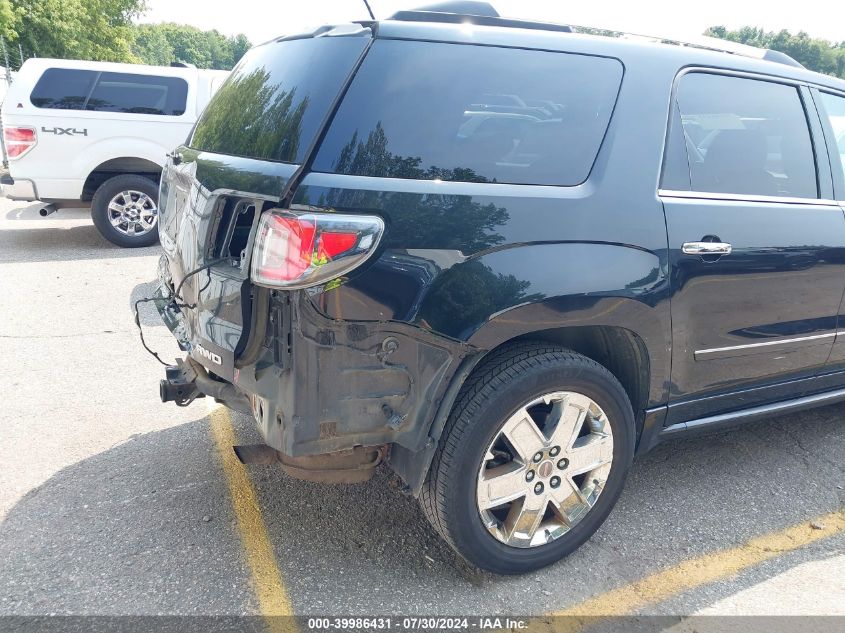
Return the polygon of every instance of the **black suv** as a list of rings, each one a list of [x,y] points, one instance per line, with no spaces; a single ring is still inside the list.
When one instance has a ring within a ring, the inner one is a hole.
[[[838,337],[845,309],[845,179],[837,139],[845,127],[845,82],[807,71],[785,55],[760,50],[758,56],[652,41],[577,34],[562,26],[505,20],[478,4],[472,17],[447,10],[401,12],[386,20],[338,25],[256,46],[241,61],[162,174],[160,311],[188,356],[167,371],[160,395],[182,405],[203,394],[254,416],[267,445],[235,447],[244,463],[277,462],[295,477],[345,483],[366,480],[382,461],[393,470],[443,537],[471,563],[498,573],[517,573],[547,565],[577,548],[602,524],[619,496],[632,459],[664,439],[845,399],[845,340]]]

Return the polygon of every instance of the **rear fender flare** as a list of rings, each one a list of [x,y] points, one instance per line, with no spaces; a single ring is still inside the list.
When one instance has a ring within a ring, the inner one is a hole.
[[[430,315],[451,335],[482,351],[464,359],[445,390],[439,407],[428,422],[429,442],[423,450],[415,453],[394,445],[390,464],[405,480],[412,494],[418,494],[430,465],[437,443],[462,386],[486,355],[512,340],[557,329],[590,326],[609,326],[628,330],[642,341],[648,355],[649,374],[647,400],[649,404],[665,402],[669,387],[671,347],[671,325],[669,309],[669,284],[666,274],[666,251],[656,253],[629,246],[583,242],[521,246],[492,252],[456,265],[444,273],[433,285],[420,311],[422,316]],[[462,297],[478,296],[479,292],[484,296],[503,300],[487,318],[479,320],[465,318],[460,309]],[[489,288],[478,288],[485,278],[492,288],[511,287],[519,291],[507,293],[486,292]]]

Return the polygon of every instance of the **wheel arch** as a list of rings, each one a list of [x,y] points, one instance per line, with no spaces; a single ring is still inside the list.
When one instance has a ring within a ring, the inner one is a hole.
[[[670,382],[671,344],[670,293],[665,249],[653,251],[630,245],[602,242],[531,243],[495,250],[448,267],[431,285],[419,308],[420,321],[436,332],[465,343],[468,351],[440,388],[439,405],[419,422],[428,444],[420,451],[394,445],[389,463],[415,493],[421,487],[452,408],[464,384],[484,359],[509,345],[528,340],[551,341],[584,355],[609,369],[623,385],[631,400],[639,428],[643,425],[646,410],[666,403]]]
[[[162,169],[160,165],[146,158],[126,156],[109,159],[100,163],[91,170],[84,183],[81,200],[90,201],[96,191],[105,181],[114,176],[124,174],[133,174],[148,177],[158,182]]]
[[[517,337],[503,344],[505,347],[516,343],[533,341],[554,343],[591,359],[608,369],[620,383],[625,390],[631,403],[639,434],[642,414],[648,401],[651,370],[648,349],[642,338],[632,330],[617,326],[581,326],[553,328],[539,331]]]
[[[416,453],[394,446],[390,461],[391,466],[407,483],[412,494],[418,494],[426,477],[436,447],[448,419],[449,414],[463,387],[487,360],[514,346],[531,341],[552,343],[586,356],[608,369],[619,381],[631,402],[636,426],[635,435],[638,441],[643,428],[646,408],[652,405],[655,398],[663,398],[668,391],[669,348],[654,350],[656,331],[645,334],[620,325],[603,323],[587,323],[554,327],[529,327],[526,322],[525,331],[520,331],[477,354],[465,358],[453,376],[430,423],[429,442],[425,450]]]
[[[453,380],[461,382],[456,394],[488,360],[517,345],[530,342],[551,343],[583,355],[608,369],[621,384],[630,400],[637,425],[637,437],[642,429],[643,412],[650,403],[653,380],[652,360],[647,343],[641,335],[631,329],[615,325],[599,325],[593,324],[555,327],[535,330],[514,336],[483,352],[472,359],[473,363],[471,369],[465,373],[458,372]],[[440,418],[446,416],[438,415],[432,424],[431,435],[438,438],[443,426],[437,427]],[[660,379],[661,387],[666,387]]]

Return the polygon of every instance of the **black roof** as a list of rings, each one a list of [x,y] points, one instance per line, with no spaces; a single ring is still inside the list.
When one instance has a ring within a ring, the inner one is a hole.
[[[710,66],[780,76],[845,91],[845,80],[807,70],[788,55],[775,51],[760,49],[759,58],[718,49],[718,40],[712,40],[712,45],[668,39],[664,42],[684,44],[656,43],[640,37],[627,38],[577,33],[571,26],[545,22],[532,22],[500,17],[490,3],[461,0],[454,2],[443,2],[408,11],[399,11],[386,20],[377,22],[377,37],[525,47],[619,57],[646,55],[675,60],[679,66],[692,65]],[[726,50],[731,43],[725,43]]]

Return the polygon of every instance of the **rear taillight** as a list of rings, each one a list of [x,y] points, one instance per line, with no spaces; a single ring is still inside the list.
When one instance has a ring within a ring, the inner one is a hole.
[[[296,214],[280,210],[271,210],[261,216],[252,256],[251,271],[252,282],[264,286],[292,289],[319,285],[347,273],[361,264],[373,253],[384,230],[384,224],[381,218],[374,216],[315,213]]]
[[[6,152],[9,159],[20,158],[32,149],[37,143],[37,139],[36,130],[31,127],[3,127],[4,144],[6,148]]]

